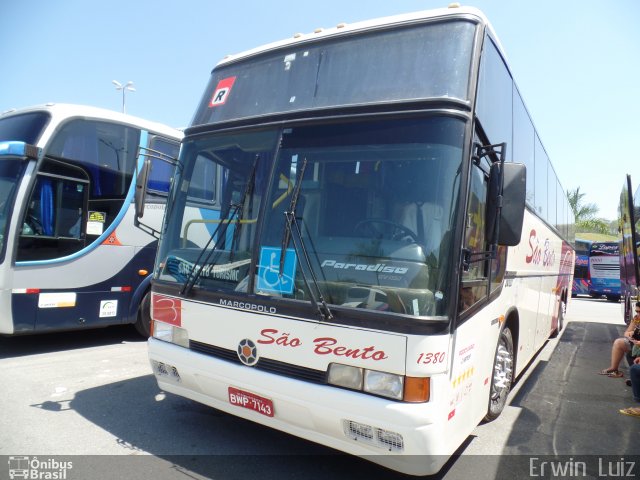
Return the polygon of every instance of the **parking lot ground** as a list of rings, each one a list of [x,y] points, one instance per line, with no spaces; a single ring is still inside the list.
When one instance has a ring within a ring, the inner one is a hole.
[[[336,480],[364,476],[387,479],[406,478],[372,464],[223,413],[191,401],[160,391],[151,373],[145,343],[132,329],[124,327],[93,331],[0,339],[0,479],[7,478],[6,461],[9,456],[24,455],[61,459],[68,457],[77,462],[67,478],[159,478],[244,478],[259,472],[261,480],[304,477],[308,480],[331,478]],[[504,413],[496,421],[478,426],[441,473],[432,478],[444,479],[563,478],[532,474],[531,461],[585,462],[590,469],[586,478],[615,478],[597,471],[599,459],[618,467],[621,462],[635,462],[635,477],[640,479],[640,449],[636,439],[640,420],[619,414],[618,409],[632,405],[631,391],[622,380],[596,374],[608,364],[612,341],[623,332],[619,305],[587,299],[574,299],[570,304],[565,328],[560,337],[549,341],[516,384]]]

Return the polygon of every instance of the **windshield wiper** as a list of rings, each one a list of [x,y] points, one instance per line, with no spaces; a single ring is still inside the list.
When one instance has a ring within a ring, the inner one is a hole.
[[[296,212],[297,202],[300,194],[301,186],[308,159],[304,158],[292,196],[288,211],[284,211],[285,219],[285,224],[281,248],[279,271],[282,278],[284,271],[285,256],[290,240],[298,258],[304,258],[304,265],[300,261],[300,270],[306,287],[309,292],[312,305],[317,311],[320,316],[321,320],[327,321],[334,318],[332,313],[324,298],[310,260],[309,256],[296,216]],[[305,266],[309,270],[311,281],[316,292],[312,289],[308,278],[305,272]]]
[[[188,275],[186,280],[180,292],[181,295],[187,295],[191,290],[201,275],[205,267],[209,262],[213,255],[218,249],[219,241],[215,242],[212,249],[201,264],[201,260],[207,249],[215,238],[225,238],[228,227],[236,216],[241,219],[248,194],[253,191],[256,175],[257,165],[260,155],[256,155],[249,178],[247,180],[244,191],[239,203],[235,204],[230,202],[225,219],[218,225],[201,251]],[[233,252],[233,246],[237,237],[237,231],[241,227],[239,222],[232,241],[230,258],[232,258]],[[199,270],[195,271],[199,264]],[[220,230],[220,236],[217,235]]]
[[[199,263],[212,241],[216,238],[224,238],[229,225],[236,214],[239,206],[231,203],[227,211],[230,214],[219,224],[211,235],[208,241],[201,251],[189,273],[181,289],[180,294],[183,295],[187,295],[191,290],[201,275],[206,264],[217,249],[219,242],[215,242],[213,247],[203,263]],[[230,213],[232,208],[234,213]],[[220,236],[218,237],[218,233],[220,230]],[[196,271],[199,264],[199,269]]]
[[[245,206],[247,198],[253,195],[255,184],[257,165],[261,156],[256,153],[253,163],[251,173],[244,190],[242,198],[239,205],[239,213],[236,227],[233,233],[230,254],[230,262],[233,262],[234,248],[239,238],[243,223]]]

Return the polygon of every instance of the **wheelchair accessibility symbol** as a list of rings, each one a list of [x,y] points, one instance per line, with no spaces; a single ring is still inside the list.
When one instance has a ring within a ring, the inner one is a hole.
[[[263,291],[284,294],[289,294],[293,293],[296,264],[296,255],[294,249],[287,249],[285,253],[285,258],[282,276],[279,269],[281,249],[273,247],[262,247],[260,254],[260,259],[258,267],[258,277],[257,288]]]

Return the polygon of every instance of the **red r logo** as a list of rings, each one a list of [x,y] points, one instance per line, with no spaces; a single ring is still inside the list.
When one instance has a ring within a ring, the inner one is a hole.
[[[220,80],[215,90],[210,103],[208,107],[213,107],[221,105],[225,103],[231,91],[231,89],[236,79],[235,75],[234,77],[230,77]]]

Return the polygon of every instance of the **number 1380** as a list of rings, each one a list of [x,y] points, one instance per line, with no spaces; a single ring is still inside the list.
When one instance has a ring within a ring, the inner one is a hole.
[[[445,359],[445,352],[437,352],[433,353],[432,352],[428,353],[420,353],[417,360],[416,364],[434,364],[443,363]]]

